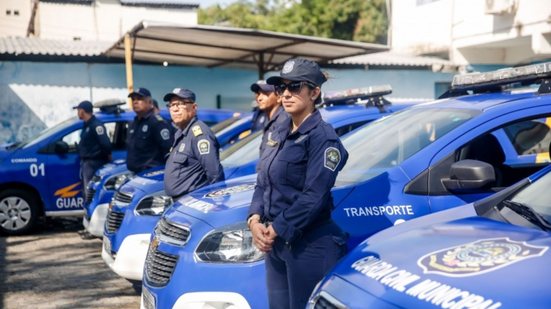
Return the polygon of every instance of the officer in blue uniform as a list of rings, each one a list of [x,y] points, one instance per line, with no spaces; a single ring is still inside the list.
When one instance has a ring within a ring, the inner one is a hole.
[[[327,80],[316,63],[302,58],[295,58],[286,62],[279,76],[270,77],[266,82],[273,84],[285,110],[291,117],[287,124],[277,127],[266,144],[260,160],[260,168],[247,222],[252,233],[255,246],[266,254],[265,263],[270,308],[304,308],[315,285],[346,251],[346,236],[330,217],[333,204],[331,191],[338,173],[346,163],[348,155],[333,128],[323,121],[314,104],[320,101],[321,85]]]
[[[182,88],[175,88],[172,92],[165,95],[163,100],[168,102],[167,107],[170,112],[171,118],[178,128],[175,138],[166,163],[164,181],[165,192],[174,199],[206,185],[225,180],[224,172],[219,160],[219,144],[214,134],[207,125],[196,118],[197,110],[196,97],[192,91]]]
[[[80,176],[82,180],[85,194],[88,183],[98,169],[111,160],[111,156],[112,146],[105,127],[102,122],[93,115],[93,104],[89,101],[81,101],[78,105],[73,107],[73,109],[77,109],[78,118],[84,121],[84,125],[81,131],[80,140],[78,147],[80,158]]]
[[[259,80],[250,86],[251,91],[255,94],[255,99],[257,103],[258,109],[264,113],[266,118],[261,129],[263,130],[263,139],[260,148],[260,153],[262,154],[264,146],[269,139],[276,127],[283,123],[287,123],[289,120],[289,114],[285,112],[277,95],[274,86],[268,84],[263,80]]]
[[[165,157],[169,150],[173,140],[171,132],[170,125],[159,115],[155,112],[151,93],[146,88],[140,88],[128,95],[132,100],[132,106],[136,116],[133,121],[129,126],[127,141],[127,166],[129,170],[138,173],[144,170],[165,164]]]

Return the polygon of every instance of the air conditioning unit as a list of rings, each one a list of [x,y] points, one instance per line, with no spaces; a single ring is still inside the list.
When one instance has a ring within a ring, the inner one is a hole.
[[[485,13],[494,15],[511,14],[516,12],[518,5],[518,0],[485,0]]]

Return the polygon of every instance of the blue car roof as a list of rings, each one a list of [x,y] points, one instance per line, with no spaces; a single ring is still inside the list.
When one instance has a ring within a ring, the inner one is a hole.
[[[516,102],[522,99],[538,96],[537,92],[523,92],[519,93],[503,92],[498,93],[491,93],[475,94],[437,100],[427,103],[418,104],[417,108],[431,107],[437,104],[439,108],[454,108],[478,110],[482,112],[506,103]],[[526,104],[522,102],[518,102],[519,105]]]

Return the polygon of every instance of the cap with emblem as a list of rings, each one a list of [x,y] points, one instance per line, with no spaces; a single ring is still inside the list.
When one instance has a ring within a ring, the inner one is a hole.
[[[138,88],[138,89],[132,92],[127,96],[130,97],[135,96],[144,97],[151,97],[151,94],[149,90],[145,88]]]
[[[294,58],[287,61],[284,65],[281,71],[279,76],[273,76],[267,79],[267,83],[273,85],[278,85],[282,83],[282,80],[299,81],[307,81],[312,83],[318,86],[320,86],[327,81],[326,77],[322,72],[319,66],[316,62],[307,59],[301,58]]]
[[[174,97],[178,97],[185,100],[190,100],[194,102],[196,101],[196,97],[194,93],[191,90],[183,88],[175,88],[172,92],[165,95],[163,100],[168,102],[169,101]]]
[[[81,109],[88,113],[92,113],[93,111],[93,106],[91,102],[86,100],[81,102],[78,105],[73,107],[73,109]]]
[[[273,85],[267,84],[265,80],[258,80],[258,81],[254,83],[250,86],[250,90],[255,93],[262,92],[268,93],[271,92],[275,92],[275,88]]]

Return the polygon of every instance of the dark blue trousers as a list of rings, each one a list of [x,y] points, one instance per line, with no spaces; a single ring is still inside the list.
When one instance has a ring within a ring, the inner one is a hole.
[[[336,264],[338,260],[346,254],[346,238],[338,227],[332,222],[305,233],[301,238],[296,240],[289,246],[280,237],[276,238],[272,250],[266,256],[265,261],[268,293],[270,309],[304,309],[315,286],[332,267]]]
[[[97,170],[107,163],[107,161],[105,160],[81,160],[80,169],[80,177],[82,181],[83,194],[86,200],[87,197],[85,196],[87,191],[87,187],[89,182],[94,175]]]

